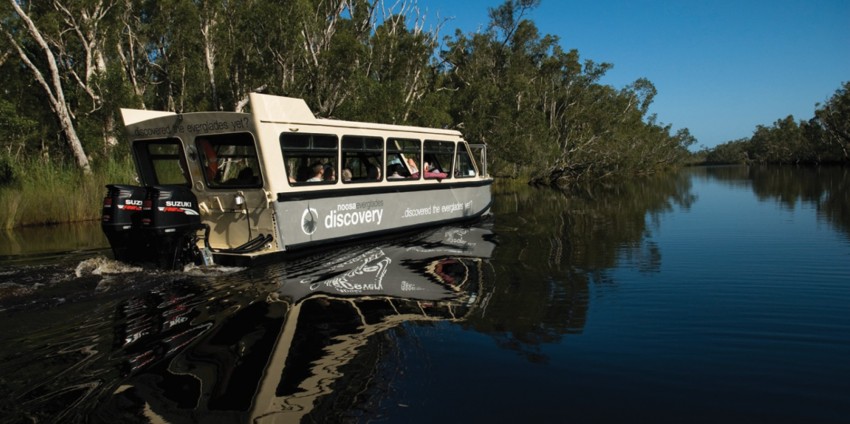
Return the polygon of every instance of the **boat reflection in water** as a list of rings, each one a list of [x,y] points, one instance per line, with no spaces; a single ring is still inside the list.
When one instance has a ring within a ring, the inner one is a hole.
[[[289,422],[346,418],[364,402],[364,394],[379,384],[381,361],[392,355],[393,343],[386,341],[386,331],[408,321],[460,321],[479,305],[487,274],[491,272],[488,261],[494,248],[489,231],[479,228],[443,227],[397,243],[355,247],[347,252],[316,256],[266,269],[263,276],[276,284],[263,301],[185,305],[179,299],[198,298],[173,292],[148,303],[169,303],[168,310],[129,319],[118,328],[128,356],[126,381],[96,414],[105,418],[117,410],[129,415],[131,410],[152,420],[177,421],[187,420],[212,421]],[[145,337],[153,320],[162,331],[157,343],[145,343],[146,349],[133,349],[136,340]],[[212,318],[217,311],[236,311],[215,325]]]

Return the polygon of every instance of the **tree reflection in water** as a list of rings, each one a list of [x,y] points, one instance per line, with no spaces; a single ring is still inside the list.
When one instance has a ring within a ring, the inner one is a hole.
[[[461,325],[492,335],[502,347],[514,350],[533,361],[548,361],[540,352],[541,344],[558,342],[564,335],[581,332],[585,325],[591,284],[613,285],[617,283],[609,271],[627,263],[641,272],[658,272],[665,253],[651,239],[661,215],[677,209],[687,212],[698,199],[692,192],[692,178],[709,179],[738,187],[751,188],[762,201],[775,201],[792,210],[801,203],[815,206],[820,217],[843,233],[850,235],[850,170],[844,167],[821,167],[813,168],[721,166],[691,168],[678,173],[656,175],[595,185],[566,192],[544,189],[523,188],[500,192],[495,197],[494,215],[499,244],[493,258],[496,279],[494,291],[485,316],[474,313]]]
[[[583,331],[587,314],[590,284],[615,284],[608,272],[623,260],[637,261],[642,270],[649,272],[659,268],[662,256],[657,246],[645,241],[656,216],[671,210],[673,206],[688,208],[696,199],[690,192],[690,177],[680,174],[664,174],[577,189],[568,192],[546,189],[522,189],[496,194],[494,210],[495,221],[494,232],[498,233],[499,245],[493,259],[498,290],[493,295],[485,316],[473,314],[462,324],[495,337],[501,346],[516,351],[530,360],[544,362],[549,360],[539,352],[541,344],[558,342],[564,335]]]
[[[813,205],[821,218],[845,234],[850,235],[850,168],[837,166],[811,167],[777,166],[720,166],[716,167],[698,168],[698,175],[728,184],[750,187],[761,201],[775,201],[791,211],[801,203]]]

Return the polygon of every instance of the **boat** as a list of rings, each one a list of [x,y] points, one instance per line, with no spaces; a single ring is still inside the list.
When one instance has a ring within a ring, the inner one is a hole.
[[[161,268],[179,269],[188,264],[246,264],[255,260],[358,239],[475,219],[490,212],[492,179],[487,170],[485,145],[468,143],[457,130],[336,120],[316,117],[303,99],[253,93],[249,95],[250,113],[228,112],[180,113],[132,109],[121,110],[140,185],[110,184],[103,202],[102,227],[117,260],[133,263],[152,263]]]

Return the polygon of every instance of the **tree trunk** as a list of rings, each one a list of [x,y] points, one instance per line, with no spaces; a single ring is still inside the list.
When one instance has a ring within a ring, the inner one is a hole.
[[[138,18],[134,13],[131,0],[124,0],[124,8],[121,20],[123,39],[119,39],[116,44],[118,56],[125,74],[129,82],[136,97],[142,102],[141,107],[145,109],[144,99],[145,87],[142,82],[137,70],[137,50],[142,43],[137,39]]]
[[[211,97],[213,104],[214,110],[220,110],[220,105],[217,93],[215,75],[216,46],[213,38],[217,21],[215,12],[211,12],[211,16],[206,17],[202,19],[200,30],[203,38],[204,48],[204,57],[208,75],[211,93]]]
[[[13,7],[25,24],[27,31],[41,49],[47,61],[50,84],[44,74],[33,62],[14,37],[4,28],[7,37],[12,45],[17,51],[22,60],[33,74],[36,80],[46,93],[50,105],[60,124],[63,135],[70,148],[78,166],[86,175],[91,174],[91,167],[81,142],[76,132],[73,122],[71,113],[65,100],[63,87],[56,59],[40,31],[29,17],[21,8],[16,0],[9,0]]]
[[[67,29],[64,33],[76,35],[85,54],[85,61],[80,61],[80,65],[85,67],[81,72],[72,68],[68,70],[91,99],[93,107],[89,113],[102,109],[105,103],[102,91],[95,83],[95,77],[107,74],[107,65],[104,52],[104,43],[106,39],[101,33],[101,24],[114,6],[114,1],[99,0],[89,5],[73,10],[66,6],[64,1],[53,0],[53,8],[63,16]],[[108,150],[118,143],[115,134],[115,119],[109,112],[103,121],[102,130],[104,142],[104,150]],[[54,40],[54,45],[64,62],[75,62],[65,58],[65,47],[67,42],[61,38]]]

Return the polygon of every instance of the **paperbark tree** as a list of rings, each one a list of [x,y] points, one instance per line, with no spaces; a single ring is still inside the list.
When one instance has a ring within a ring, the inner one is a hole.
[[[148,84],[147,72],[149,61],[144,47],[145,43],[142,32],[142,23],[137,9],[133,7],[133,0],[123,0],[123,8],[119,18],[120,32],[121,36],[115,40],[116,56],[120,64],[130,89],[135,96],[141,107],[145,108],[145,94]]]
[[[49,105],[57,119],[65,140],[70,149],[78,167],[86,174],[91,174],[91,166],[75,127],[72,112],[65,98],[65,88],[56,55],[50,47],[46,38],[17,0],[10,0],[13,9],[22,23],[22,33],[29,36],[40,54],[43,55],[43,61],[36,57],[22,45],[22,41],[15,36],[5,24],[3,30],[12,47],[17,53],[21,60],[31,72],[39,86],[44,90]],[[46,69],[40,68],[36,63],[45,63]]]
[[[51,4],[61,18],[64,27],[52,44],[65,65],[66,72],[84,93],[89,97],[91,104],[87,114],[98,112],[105,107],[105,96],[99,82],[107,74],[107,62],[106,43],[108,39],[105,21],[115,5],[116,1],[94,0],[75,2],[53,0]],[[108,110],[98,116],[102,116],[102,136],[107,149],[117,144],[114,114]],[[70,50],[67,46],[78,46],[78,50]]]
[[[836,92],[824,106],[815,111],[815,117],[826,132],[826,142],[840,150],[843,155],[844,160],[850,159],[850,82],[845,82]]]
[[[414,3],[401,3],[398,11],[390,9],[383,11],[382,23],[376,30],[371,42],[372,60],[369,66],[372,70],[370,79],[379,85],[395,86],[390,96],[398,102],[398,108],[392,108],[393,117],[390,122],[395,123],[408,122],[414,107],[426,93],[429,59],[437,44],[438,27],[432,31],[425,31],[425,20]],[[415,19],[411,26],[407,17],[415,14]]]
[[[216,77],[216,61],[218,49],[218,40],[216,40],[216,33],[218,30],[221,1],[211,0],[205,0],[200,3],[200,33],[202,37],[204,56],[204,64],[206,68],[210,92],[210,97],[213,109],[217,110],[221,109],[217,90]]]
[[[343,16],[348,6],[348,2],[343,0],[335,1],[312,1],[310,7],[296,11],[300,28],[300,40],[303,46],[302,68],[305,72],[304,89],[316,107],[315,112],[323,116],[332,116],[338,107],[350,97],[354,88],[352,80],[360,63],[362,45],[358,43],[353,31],[353,27]]]

